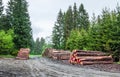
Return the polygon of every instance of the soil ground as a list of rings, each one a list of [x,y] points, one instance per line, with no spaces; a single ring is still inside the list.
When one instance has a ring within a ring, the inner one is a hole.
[[[0,59],[0,77],[120,77],[120,65],[116,64],[109,64],[105,65],[101,64],[93,65],[84,65],[86,66],[80,65],[73,65],[68,63],[70,62],[63,60],[65,61],[59,61],[51,59],[45,58],[34,58],[27,60],[17,60],[13,58],[3,58],[5,59]]]

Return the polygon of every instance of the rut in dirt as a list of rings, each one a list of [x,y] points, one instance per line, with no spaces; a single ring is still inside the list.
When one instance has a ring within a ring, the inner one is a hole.
[[[2,59],[0,61],[0,77],[120,77],[120,73],[114,73],[102,71],[97,70],[93,69],[86,68],[82,67],[77,67],[72,65],[66,64],[60,61],[52,60],[54,59],[42,58],[31,58],[33,59],[26,60],[22,60],[8,59],[4,59],[6,60]]]

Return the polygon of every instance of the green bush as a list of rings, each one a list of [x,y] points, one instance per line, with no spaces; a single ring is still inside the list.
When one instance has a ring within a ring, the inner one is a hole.
[[[70,36],[67,40],[66,47],[66,49],[70,49],[72,51],[74,49],[79,49],[79,47],[80,47],[78,43],[79,43],[80,37],[80,32],[77,30],[72,30]]]
[[[74,49],[87,50],[91,50],[90,44],[92,44],[91,41],[90,37],[86,30],[82,29],[80,31],[78,30],[72,30],[70,36],[67,40],[66,47],[67,45],[67,49],[74,50]]]
[[[3,30],[1,30],[0,33],[0,54],[2,54],[6,55],[11,53],[14,49],[13,36],[14,35],[13,30],[9,30],[6,32]]]

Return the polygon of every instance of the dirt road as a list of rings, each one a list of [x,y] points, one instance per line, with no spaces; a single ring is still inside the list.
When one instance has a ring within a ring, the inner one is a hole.
[[[82,68],[74,67],[73,65],[69,65],[59,62],[54,61],[50,59],[44,58],[38,58],[40,59],[36,58],[38,59],[21,60],[9,59],[0,59],[0,77],[120,77],[120,73],[112,73],[108,72],[100,71],[93,69]]]

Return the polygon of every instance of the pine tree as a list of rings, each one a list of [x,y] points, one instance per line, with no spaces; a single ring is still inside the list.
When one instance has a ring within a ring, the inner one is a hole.
[[[30,20],[28,11],[27,7],[28,9],[28,2],[27,4],[26,0],[10,0],[8,3],[7,15],[9,18],[9,23],[12,27],[14,30],[15,35],[14,38],[14,42],[17,49],[22,48],[30,47],[32,43],[31,38],[32,40],[32,32]]]
[[[93,13],[91,24],[92,27],[94,27],[96,23],[96,20],[95,13]]]
[[[34,44],[34,50],[32,52],[32,54],[38,55],[36,54],[42,54],[43,50],[44,50],[45,40],[43,37],[41,39],[37,38]]]
[[[89,27],[89,18],[88,14],[84,8],[84,5],[82,3],[79,8],[79,20],[78,18],[79,23],[78,27],[81,29],[82,28],[87,30]]]
[[[2,0],[0,0],[0,30],[4,28],[4,27],[2,23],[3,10],[3,5]]]
[[[44,49],[45,41],[45,39],[43,37],[40,39],[40,53],[41,55]]]
[[[0,17],[1,17],[3,13],[3,8],[4,10],[2,0],[0,0]]]
[[[60,10],[58,14],[57,20],[54,26],[52,34],[53,38],[52,36],[53,47],[57,49],[62,49],[63,47],[63,33],[64,35],[63,31],[64,33],[63,29],[64,25],[63,18],[63,14],[61,10]]]
[[[11,29],[11,27],[9,23],[9,17],[8,19],[7,15],[3,14],[4,8],[2,1],[3,0],[0,0],[0,29],[5,30],[7,33],[7,30]]]
[[[73,22],[73,16],[72,7],[70,5],[66,13],[65,14],[64,27],[64,45],[66,49],[66,45],[67,39],[69,36],[72,29],[74,29]]]
[[[74,28],[72,29],[77,29],[78,27],[78,12],[77,8],[76,3],[74,3],[73,10],[73,26]]]
[[[113,14],[113,21],[117,23],[113,26],[114,31],[113,35],[115,36],[111,39],[116,40],[114,41],[114,45],[113,49],[118,51],[119,53],[119,60],[120,58],[120,8],[119,4],[117,4],[116,11],[116,18],[113,12],[112,16]]]
[[[34,44],[34,51],[33,49],[32,54],[38,54],[40,50],[39,44],[40,42],[39,38],[37,38]]]

